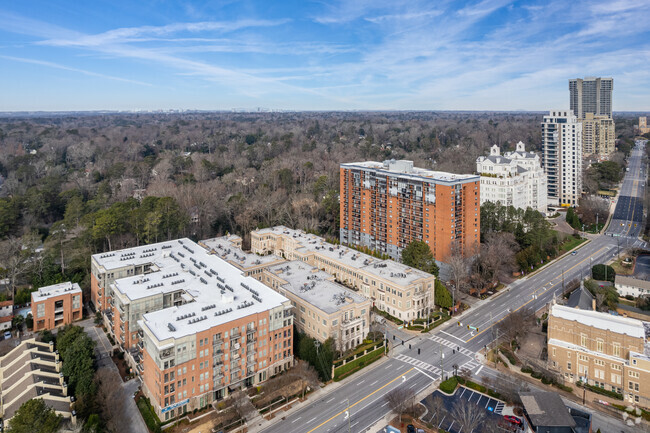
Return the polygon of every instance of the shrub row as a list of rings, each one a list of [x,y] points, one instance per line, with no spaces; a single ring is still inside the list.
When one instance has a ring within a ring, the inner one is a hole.
[[[137,405],[149,430],[154,433],[161,433],[161,423],[150,404],[149,399],[145,397],[139,399]]]
[[[579,383],[586,387],[593,392],[616,399],[621,400],[623,400],[623,395],[614,391],[608,390],[595,386],[578,382]]]
[[[384,348],[382,347],[375,350],[344,365],[339,367],[334,370],[334,380],[338,381],[369,364],[370,364],[378,359],[382,356],[384,352]]]

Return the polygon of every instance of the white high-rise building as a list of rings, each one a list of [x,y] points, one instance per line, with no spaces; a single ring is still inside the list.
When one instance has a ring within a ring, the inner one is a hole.
[[[477,173],[481,175],[480,192],[481,205],[486,202],[499,202],[503,205],[524,209],[530,207],[543,213],[547,212],[547,177],[542,168],[539,155],[525,151],[525,143],[519,141],[516,146],[516,151],[508,152],[501,156],[500,149],[497,145],[492,146],[489,156],[482,156],[477,159]]]
[[[550,111],[548,115],[544,116],[542,123],[542,166],[547,175],[548,189],[548,204],[558,206],[577,206],[582,192],[582,125],[574,114],[572,110],[562,110],[560,111]]]

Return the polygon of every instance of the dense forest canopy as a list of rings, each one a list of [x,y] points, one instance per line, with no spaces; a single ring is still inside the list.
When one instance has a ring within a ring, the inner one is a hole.
[[[253,228],[283,224],[330,236],[338,236],[339,163],[363,160],[412,159],[417,166],[459,173],[474,173],[475,159],[495,143],[505,151],[514,149],[515,142],[524,141],[532,151],[540,148],[540,123],[543,113],[431,112],[358,113],[350,112],[307,112],[303,113],[236,113],[106,114],[0,118],[0,238],[3,244],[0,254],[0,271],[14,284],[27,278],[35,285],[71,279],[84,283],[91,253],[183,236],[199,239],[230,232],[245,235]],[[632,137],[636,116],[616,118],[618,137]],[[36,262],[29,255],[43,243],[44,251]]]

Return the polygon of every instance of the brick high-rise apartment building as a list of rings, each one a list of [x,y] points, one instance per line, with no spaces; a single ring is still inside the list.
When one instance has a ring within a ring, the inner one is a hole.
[[[420,240],[428,244],[436,260],[445,262],[456,244],[464,256],[471,256],[477,253],[480,242],[480,177],[476,175],[461,175],[416,168],[412,161],[391,160],[382,162],[361,162],[340,164],[340,241],[345,244],[367,247],[387,254],[398,260],[402,251],[411,241]]]

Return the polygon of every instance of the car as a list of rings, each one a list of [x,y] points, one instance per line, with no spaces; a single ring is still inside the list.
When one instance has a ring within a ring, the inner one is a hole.
[[[577,251],[573,251],[572,250],[571,255],[577,255]]]
[[[6,339],[10,339],[12,336],[11,332],[9,331],[5,331],[4,333],[4,337],[5,341]]]
[[[408,425],[407,426],[407,433],[416,433],[416,429],[415,429],[414,425],[410,424]]]
[[[509,415],[504,415],[504,419],[509,422],[518,426],[520,426],[522,425],[522,421],[518,417]]]

